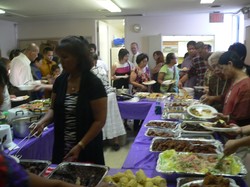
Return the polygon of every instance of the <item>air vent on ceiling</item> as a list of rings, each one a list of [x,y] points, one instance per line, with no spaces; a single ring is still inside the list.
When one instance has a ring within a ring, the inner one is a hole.
[[[120,14],[118,15],[106,15],[106,17],[131,17],[138,16],[136,17],[141,16],[145,16],[142,14],[122,14],[124,15]]]
[[[218,8],[222,6],[220,5],[213,5],[209,7],[213,8]]]

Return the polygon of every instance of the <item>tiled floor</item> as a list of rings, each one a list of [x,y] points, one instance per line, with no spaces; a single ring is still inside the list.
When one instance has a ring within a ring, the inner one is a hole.
[[[127,133],[126,138],[122,137],[122,138],[119,139],[121,140],[120,142],[126,145],[121,146],[120,150],[116,151],[112,150],[112,148],[108,143],[106,140],[105,144],[104,149],[105,165],[110,167],[111,168],[121,168],[127,156],[128,152],[129,151],[132,144],[135,138],[134,132],[132,131],[128,132]],[[126,139],[126,143],[124,140]]]

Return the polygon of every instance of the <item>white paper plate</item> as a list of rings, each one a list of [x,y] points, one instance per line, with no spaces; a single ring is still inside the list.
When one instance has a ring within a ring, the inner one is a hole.
[[[116,76],[115,75],[116,79],[124,78],[128,78],[130,76],[126,75],[122,75],[124,76]]]
[[[184,71],[182,72],[189,71],[189,69],[185,67],[181,69],[178,70],[180,71]]]
[[[166,80],[161,83],[164,85],[170,85],[176,82],[175,80]]]
[[[199,123],[201,126],[209,130],[219,132],[234,132],[238,129],[241,127],[234,126],[229,128],[225,128],[215,127],[211,126],[215,123],[209,122],[203,122]]]
[[[218,111],[214,108],[208,105],[204,105],[202,104],[200,105],[192,105],[187,108],[187,110],[188,114],[196,118],[203,119],[211,119],[216,117],[215,113],[218,113]],[[196,110],[197,112],[197,114],[196,114],[191,110]]]
[[[151,80],[151,81],[144,82],[141,84],[148,85],[152,85],[156,83],[156,81],[155,80]]]
[[[16,102],[26,100],[30,97],[27,95],[23,96],[20,96],[15,98],[11,98],[11,101]]]

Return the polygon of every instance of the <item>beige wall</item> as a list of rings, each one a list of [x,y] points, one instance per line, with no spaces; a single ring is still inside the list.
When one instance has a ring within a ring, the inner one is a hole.
[[[161,17],[125,17],[125,32],[126,46],[127,48],[132,41],[138,41],[142,51],[147,53],[149,43],[148,36],[161,34],[164,35],[215,35],[215,50],[226,50],[229,44],[235,41],[231,41],[232,28],[226,27],[225,25],[229,24],[232,20],[230,15],[225,15],[224,22],[226,23],[209,23],[208,14],[194,15],[188,15],[169,16]],[[17,25],[18,29],[17,34],[18,39],[31,39],[58,38],[70,35],[76,35],[91,36],[95,44],[96,42],[96,35],[95,31],[96,27],[96,21],[91,19],[77,19],[79,20],[63,21],[30,22],[22,22]],[[6,56],[9,50],[15,48],[17,45],[15,23],[0,20],[1,27],[0,28],[0,45],[3,56]],[[132,28],[133,24],[139,24],[142,26],[142,31],[139,33],[132,32]],[[249,19],[244,21],[246,25],[250,25]]]
[[[82,19],[80,20],[56,21],[36,22],[23,22],[18,24],[18,38],[21,39],[30,39],[57,38],[64,37],[68,35],[74,35],[91,36],[94,42],[96,38],[95,33],[95,20],[87,19]]]
[[[6,57],[8,58],[10,50],[16,48],[17,44],[17,38],[16,23],[12,22],[4,21],[0,20],[0,49],[2,57]]]
[[[215,35],[215,50],[224,50],[234,41],[231,41],[232,28],[229,26],[232,22],[232,15],[224,15],[224,23],[209,23],[209,14],[200,14],[199,16],[195,15],[184,15],[160,17],[128,17],[126,20],[125,36],[126,40],[126,47],[129,47],[129,44],[134,41],[138,42],[141,47],[141,51],[148,52],[148,41],[147,37],[150,35],[159,35],[157,34],[166,35]],[[142,32],[138,33],[133,32],[132,27],[135,24],[140,24],[142,28]]]

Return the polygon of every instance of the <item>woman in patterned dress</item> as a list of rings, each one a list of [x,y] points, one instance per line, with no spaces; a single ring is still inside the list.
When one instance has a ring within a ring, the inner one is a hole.
[[[36,131],[41,133],[45,126],[54,121],[54,142],[52,162],[57,164],[65,160],[68,161],[76,161],[100,164],[104,164],[102,129],[106,121],[107,105],[107,95],[100,79],[98,78],[90,71],[91,67],[91,59],[87,41],[83,37],[69,36],[62,40],[56,50],[57,55],[60,57],[64,71],[55,81],[53,87],[51,108],[47,113],[37,124]]]
[[[143,82],[146,82],[150,80],[150,72],[148,66],[147,68],[148,61],[148,57],[146,54],[142,53],[138,55],[136,59],[137,66],[131,73],[130,78],[130,82],[133,86],[132,91],[133,93],[140,92],[147,92],[148,90],[148,86],[144,85]]]

